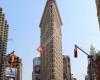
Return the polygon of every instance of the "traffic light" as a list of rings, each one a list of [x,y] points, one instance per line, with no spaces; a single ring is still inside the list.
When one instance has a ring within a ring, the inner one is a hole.
[[[12,67],[15,68],[18,66],[19,57],[14,57],[14,62],[12,62]]]
[[[16,55],[12,55],[8,57],[8,61],[10,64],[12,68],[16,68],[18,65],[19,57],[16,56]]]
[[[74,57],[77,58],[77,48],[75,46],[74,53]]]
[[[12,68],[15,68],[19,65],[17,63],[13,63],[12,66]]]
[[[16,59],[16,55],[12,55],[11,58],[11,62],[14,63]]]
[[[11,64],[11,56],[9,56],[8,59],[8,63]]]

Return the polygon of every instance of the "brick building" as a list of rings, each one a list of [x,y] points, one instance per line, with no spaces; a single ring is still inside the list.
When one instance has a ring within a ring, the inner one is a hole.
[[[69,56],[67,56],[63,55],[63,80],[71,80],[71,67],[70,60]]]

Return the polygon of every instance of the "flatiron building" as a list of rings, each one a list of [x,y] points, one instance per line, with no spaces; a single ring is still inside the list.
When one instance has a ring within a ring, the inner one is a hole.
[[[45,8],[43,14],[40,24],[41,36],[40,35],[41,41],[41,45],[45,47],[45,51],[41,52],[41,62],[40,75],[41,73],[40,78],[42,80],[63,80],[63,63],[62,48],[62,43],[61,39],[62,39],[61,29],[62,23],[61,19],[57,5],[56,0],[47,0]]]

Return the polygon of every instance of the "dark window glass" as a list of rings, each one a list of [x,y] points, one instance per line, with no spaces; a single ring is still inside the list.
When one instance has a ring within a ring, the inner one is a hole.
[[[52,75],[52,79],[54,79],[54,75]]]

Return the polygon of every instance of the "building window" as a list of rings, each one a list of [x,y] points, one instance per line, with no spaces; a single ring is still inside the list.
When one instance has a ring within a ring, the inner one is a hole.
[[[52,75],[52,79],[54,79],[54,75]]]
[[[50,48],[53,48],[53,43],[49,42],[52,44],[50,44]]]
[[[53,21],[53,19],[51,19],[51,21],[50,26],[54,26]]]
[[[51,9],[53,6],[54,5],[50,5]]]
[[[50,48],[50,53],[53,53],[53,47],[51,50]],[[53,58],[53,54],[51,55]]]
[[[56,60],[52,59],[52,63],[56,62],[54,61]]]
[[[51,54],[52,59],[54,56],[54,54]]]
[[[52,72],[55,72],[54,68],[53,70],[52,68]]]

